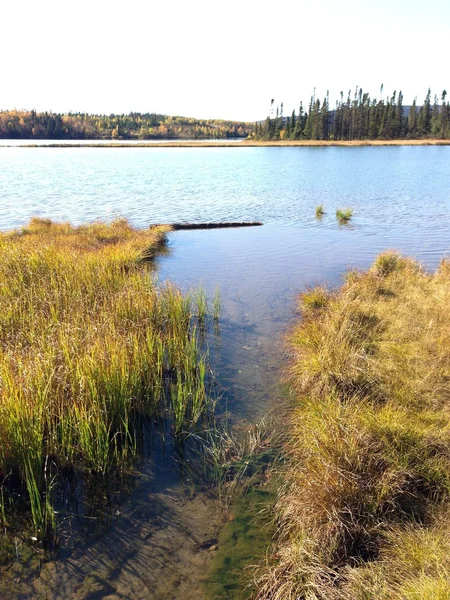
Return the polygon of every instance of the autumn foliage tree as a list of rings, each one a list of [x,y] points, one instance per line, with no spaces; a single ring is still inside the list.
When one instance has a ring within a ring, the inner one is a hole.
[[[190,118],[149,113],[131,113],[127,115],[100,115],[80,113],[61,114],[49,112],[39,113],[33,110],[29,111],[8,110],[0,112],[0,139],[43,139],[58,140],[109,139],[139,139],[143,140],[160,139],[195,139],[247,137],[254,127],[250,123],[219,120],[202,120]]]

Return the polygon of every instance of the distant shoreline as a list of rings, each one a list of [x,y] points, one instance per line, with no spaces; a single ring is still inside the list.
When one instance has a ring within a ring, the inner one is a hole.
[[[254,141],[230,142],[226,140],[222,142],[182,141],[171,142],[133,143],[114,142],[108,143],[67,143],[61,144],[56,141],[48,140],[49,144],[35,144],[30,140],[31,144],[23,144],[16,146],[14,144],[2,146],[0,141],[0,147],[11,148],[121,148],[192,148],[202,147],[215,148],[231,147],[235,148],[250,147],[331,147],[390,146],[446,146],[450,145],[450,139],[419,139],[411,140],[397,139],[395,140],[363,140],[341,141],[319,140],[298,140]]]
[[[394,140],[342,140],[338,141],[328,140],[291,140],[242,142],[246,146],[307,146],[394,146],[407,146],[446,145],[450,145],[450,139],[418,139],[412,140],[396,139]]]

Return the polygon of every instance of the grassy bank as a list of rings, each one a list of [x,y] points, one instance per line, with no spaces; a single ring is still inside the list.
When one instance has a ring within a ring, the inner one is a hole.
[[[343,146],[347,147],[362,146],[432,146],[441,145],[445,146],[450,145],[450,140],[446,139],[414,139],[408,140],[404,139],[390,140],[357,140],[347,141],[343,140],[339,141],[325,140],[285,140],[257,141],[249,139],[244,139],[240,142],[212,142],[190,141],[159,143],[124,143],[111,141],[111,143],[59,144],[49,140],[47,145],[33,144],[32,139],[29,144],[21,146],[41,148],[49,147],[68,148],[93,147],[100,148],[131,148],[135,147],[154,148],[190,148],[205,147],[212,148],[235,147],[233,148],[252,147],[285,147],[289,146],[296,147],[302,147]]]
[[[450,436],[449,413],[450,387],[450,264],[444,261],[435,274],[426,274],[418,264],[391,252],[380,256],[366,273],[350,272],[342,289],[334,295],[321,288],[302,295],[303,321],[289,334],[292,359],[290,382],[295,402],[286,448],[288,459],[276,507],[277,549],[258,574],[258,600],[326,599],[355,600],[446,599],[450,597]]]
[[[152,279],[149,261],[163,247],[168,227],[158,227],[137,231],[125,221],[77,227],[34,218],[25,229],[0,235],[0,521],[6,531],[11,530],[18,515],[29,520],[34,539],[45,541],[51,538],[57,526],[53,500],[61,477],[80,471],[90,478],[104,478],[113,469],[129,463],[137,452],[143,436],[160,424],[175,438],[180,438],[207,415],[211,406],[207,391],[207,364],[200,350],[198,330],[202,328],[206,315],[204,297],[188,298],[170,285],[157,289]]]
[[[374,140],[366,139],[364,140],[284,140],[260,141],[248,140],[238,145],[243,146],[303,146],[307,147],[336,146],[342,147],[365,146],[418,146],[441,145],[450,145],[450,140],[440,139],[414,139],[408,140],[404,139],[388,140]]]

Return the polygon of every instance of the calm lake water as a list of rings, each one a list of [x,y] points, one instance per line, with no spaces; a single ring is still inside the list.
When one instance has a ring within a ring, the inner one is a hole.
[[[222,143],[220,142],[234,143],[241,142],[244,138],[205,139],[177,139],[158,139],[142,140],[138,139],[130,140],[95,139],[91,140],[87,139],[83,140],[54,140],[32,139],[0,139],[0,147],[37,146],[69,145],[82,146],[87,144],[104,145],[109,145],[113,143],[124,145],[131,145],[169,143],[177,142],[202,143]]]
[[[295,316],[296,295],[309,286],[324,283],[336,287],[349,267],[366,268],[379,252],[392,247],[417,258],[433,269],[450,250],[450,147],[404,147],[304,148],[121,148],[0,148],[0,230],[23,226],[33,215],[80,223],[123,216],[140,228],[153,223],[258,220],[265,226],[230,230],[180,231],[170,235],[170,254],[158,260],[158,279],[172,279],[186,290],[202,284],[210,297],[219,286],[223,304],[220,342],[210,349],[220,390],[235,418],[256,419],[278,404],[280,394],[278,385],[283,335]],[[152,485],[141,484],[110,535],[63,563],[56,562],[44,572],[55,597],[76,597],[73,586],[83,586],[94,563],[102,573],[96,593],[99,599],[122,589],[134,589],[132,598],[174,598],[184,590],[184,597],[199,597],[198,578],[208,559],[192,554],[191,539],[208,535],[202,523],[213,521],[214,508],[198,496],[190,507],[193,518],[184,523],[180,506],[185,506],[175,473],[165,475],[164,482],[157,487],[149,465],[142,467],[143,479]],[[153,498],[157,520],[170,513],[172,520],[162,535],[153,529],[145,534],[150,519],[144,508]],[[334,214],[337,208],[353,208],[353,218],[348,225],[339,225]],[[327,213],[319,220],[314,217],[316,205],[323,204]],[[112,543],[120,558],[108,555]],[[152,560],[152,578],[145,566]]]

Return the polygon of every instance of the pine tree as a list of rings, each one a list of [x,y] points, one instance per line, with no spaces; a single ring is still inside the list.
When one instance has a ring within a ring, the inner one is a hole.
[[[432,112],[431,119],[430,129],[433,137],[438,137],[441,127],[440,118],[439,103],[437,95],[435,93]]]
[[[304,115],[303,106],[302,102],[300,102],[299,109],[299,114],[297,119],[295,125],[293,132],[293,138],[297,140],[302,138],[303,137],[304,127]]]
[[[442,103],[440,117],[440,138],[444,138],[448,136],[449,119],[450,118],[449,111],[449,106],[446,102],[447,91],[444,89],[441,95],[441,99]]]
[[[415,98],[412,105],[410,109],[410,112],[408,118],[408,136],[411,138],[415,138],[417,135],[417,108],[416,101],[417,99]]]
[[[417,126],[419,135],[425,137],[430,133],[431,121],[431,101],[430,103],[431,90],[429,89],[426,97],[424,103],[420,109],[418,117]]]
[[[400,91],[398,96],[395,114],[395,119],[394,134],[396,138],[400,138],[404,137],[404,123],[403,116],[404,112],[403,105],[403,95],[401,91]]]
[[[291,117],[291,131],[290,138],[293,139],[294,137],[295,130],[296,124],[296,117],[295,108],[292,112]]]

